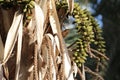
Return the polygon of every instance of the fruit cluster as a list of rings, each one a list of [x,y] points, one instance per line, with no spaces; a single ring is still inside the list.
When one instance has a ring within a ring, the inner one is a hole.
[[[78,3],[74,3],[74,9],[72,15],[75,18],[75,22],[77,33],[79,36],[79,37],[75,44],[77,45],[75,49],[75,51],[73,55],[73,60],[77,63],[78,67],[81,67],[82,63],[83,65],[87,59],[87,57],[91,47],[92,44],[94,48],[95,47],[96,50],[102,53],[106,52],[105,51],[105,44],[104,40],[102,36],[102,31],[101,29],[94,18],[94,17],[91,16],[90,12],[85,9],[80,8],[80,5]],[[64,1],[66,0],[63,0],[57,3],[57,8],[62,8],[60,7],[67,9],[68,7],[66,2]]]
[[[34,7],[34,1],[32,0],[0,0],[0,6],[4,9],[11,9],[9,8],[21,9],[21,12],[23,12],[26,19],[31,19],[32,10]]]
[[[81,9],[79,4],[75,3],[74,5],[73,16],[75,19],[76,24],[76,28],[80,37],[79,38],[76,43],[77,45],[76,49],[77,47],[75,54],[74,52],[73,58],[79,67],[82,66],[80,65],[86,62],[84,61],[88,58],[85,58],[88,56],[87,51],[88,53],[88,48],[90,44],[90,43],[94,41],[94,36],[93,27],[90,19],[87,14],[87,10],[83,10]]]
[[[85,63],[85,59],[86,60],[88,55],[87,52],[88,54],[90,50],[90,46],[91,44],[97,47],[96,50],[98,50],[100,52],[104,53],[105,51],[105,45],[104,45],[105,43],[101,33],[102,31],[99,26],[95,20],[87,10],[85,8],[84,10],[80,8],[80,5],[76,3],[74,3],[73,17],[75,18],[76,28],[80,37],[79,38],[76,43],[77,44],[76,51],[73,55],[73,58],[75,62],[76,62],[79,67],[84,63]]]

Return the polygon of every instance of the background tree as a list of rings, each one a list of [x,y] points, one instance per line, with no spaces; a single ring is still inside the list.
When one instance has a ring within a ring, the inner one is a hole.
[[[120,36],[119,34],[120,30],[120,21],[119,23],[120,19],[120,10],[119,12],[120,6],[120,1],[118,0],[100,0],[100,3],[97,3],[98,0],[91,0],[93,4],[93,6],[92,6],[95,10],[96,11],[94,15],[96,16],[100,14],[102,15],[103,27],[103,32],[106,43],[106,45],[107,51],[106,49],[107,54],[110,58],[110,63],[109,61],[108,69],[106,73],[105,80],[120,80],[120,66],[119,62],[120,54],[119,55],[120,50],[119,48],[120,40],[119,42]]]

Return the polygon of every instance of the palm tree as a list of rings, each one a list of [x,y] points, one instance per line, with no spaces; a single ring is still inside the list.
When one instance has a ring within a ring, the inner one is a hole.
[[[36,1],[30,0],[22,0],[18,1],[14,0],[2,0],[4,1],[0,1],[0,17],[1,15],[0,22],[0,69],[0,79],[3,80],[36,80],[74,80],[78,70],[82,80],[85,80],[85,72],[87,72],[91,73],[96,76],[97,80],[98,78],[102,80],[104,79],[99,75],[99,71],[94,72],[84,65],[85,62],[87,58],[87,56],[90,56],[96,59],[96,62],[100,63],[103,59],[108,59],[105,55],[100,52],[102,52],[106,51],[102,48],[104,48],[104,42],[102,37],[101,36],[101,31],[93,17],[85,10],[83,10],[72,0],[62,0],[64,1],[56,0],[34,0]],[[77,32],[79,36],[80,36],[78,40],[76,41],[68,47],[66,47],[65,43],[64,38],[67,34],[69,31],[68,29],[64,31],[62,29],[63,24],[69,14],[75,18],[75,22],[77,25]],[[95,46],[98,46],[98,51],[91,48],[90,44],[95,44]],[[77,46],[73,48],[72,46]]]

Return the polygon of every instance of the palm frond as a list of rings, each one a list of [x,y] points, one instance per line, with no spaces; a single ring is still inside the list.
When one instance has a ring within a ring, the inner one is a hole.
[[[4,48],[1,36],[0,34],[0,61],[4,60],[3,59],[4,52]]]
[[[4,54],[3,63],[6,63],[10,56],[15,45],[15,43],[17,39],[19,29],[19,25],[21,20],[23,16],[24,15],[19,12],[16,12],[14,16],[13,22],[9,30],[6,41],[5,45]]]

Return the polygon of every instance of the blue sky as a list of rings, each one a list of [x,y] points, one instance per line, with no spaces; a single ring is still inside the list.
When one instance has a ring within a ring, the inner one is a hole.
[[[84,9],[85,8],[93,14],[94,12],[95,14],[95,10],[90,6],[94,5],[90,3],[86,5],[83,5],[82,9],[83,8]],[[100,13],[99,15],[95,17],[95,18],[98,23],[100,27],[103,27],[102,16]],[[99,4],[101,1],[102,0],[97,0],[97,4]],[[96,5],[95,5],[96,7],[98,6]]]

